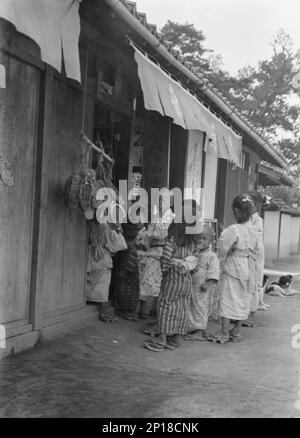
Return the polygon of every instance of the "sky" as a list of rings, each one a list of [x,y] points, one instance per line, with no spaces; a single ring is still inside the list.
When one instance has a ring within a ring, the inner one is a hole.
[[[202,30],[206,39],[204,43],[206,48],[212,49],[218,54],[222,55],[224,62],[224,68],[234,74],[241,68],[249,65],[256,66],[260,60],[271,57],[272,50],[270,43],[278,30],[283,29],[290,35],[294,43],[293,49],[300,50],[300,0],[136,0],[138,11],[145,12],[149,23],[157,24],[160,29],[168,19],[181,23],[188,22],[195,25],[198,30]]]

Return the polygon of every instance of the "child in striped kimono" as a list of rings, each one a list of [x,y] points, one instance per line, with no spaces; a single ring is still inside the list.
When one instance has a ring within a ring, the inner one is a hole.
[[[159,336],[155,339],[147,339],[144,346],[151,351],[161,352],[167,349],[176,349],[179,345],[178,341],[187,333],[187,313],[188,305],[192,288],[191,276],[190,272],[195,269],[197,265],[196,250],[197,250],[194,236],[186,234],[186,223],[173,223],[169,229],[169,236],[164,247],[161,261],[161,265],[163,276],[160,294],[158,300],[158,328]]]
[[[203,232],[197,237],[197,249],[199,250],[198,265],[196,270],[192,276],[192,293],[190,299],[188,310],[188,334],[185,338],[185,340],[192,341],[207,341],[207,336],[206,332],[210,308],[210,303],[218,283],[219,279],[219,261],[217,255],[210,250],[210,246],[214,239],[214,233],[211,227],[205,225]]]

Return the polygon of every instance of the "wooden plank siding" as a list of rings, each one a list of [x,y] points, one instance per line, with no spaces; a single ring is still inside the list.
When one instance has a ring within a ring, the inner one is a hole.
[[[249,158],[250,170],[246,169],[238,168],[225,160],[221,159],[218,160],[218,171],[216,196],[215,215],[219,223],[220,231],[227,227],[235,222],[232,210],[232,202],[235,196],[252,191],[257,187],[258,174],[256,172],[257,168],[257,164],[260,160],[258,156],[254,154],[247,148],[243,149],[249,153]]]
[[[9,161],[12,168],[14,179],[14,185],[10,187],[5,186],[0,180],[0,311],[0,318],[2,323],[13,323],[22,320],[26,325],[29,321],[29,309],[33,221],[35,177],[38,113],[40,77],[40,71],[35,67],[1,50],[0,54],[1,62],[6,68],[6,88],[0,89],[0,155]]]
[[[38,329],[50,323],[54,313],[63,322],[66,312],[85,308],[85,286],[87,235],[86,222],[82,212],[78,211],[72,216],[65,205],[63,190],[66,179],[74,167],[80,152],[80,136],[83,112],[83,90],[85,83],[78,84],[65,78],[40,60],[40,50],[34,42],[16,31],[10,23],[0,20],[0,61],[6,68],[6,88],[0,90],[0,155],[7,159],[12,166],[15,179],[14,186],[8,187],[0,182],[0,322],[6,324],[8,336],[14,336]],[[95,79],[89,73],[86,88],[84,131],[92,136],[96,85]],[[86,39],[81,39],[82,72],[85,71],[86,55]]]
[[[47,135],[45,139],[45,150],[46,158],[43,169],[43,177],[47,179],[48,190],[46,208],[44,219],[44,258],[39,262],[43,263],[43,271],[42,286],[44,298],[44,312],[48,312],[78,304],[84,304],[85,275],[86,263],[86,222],[82,212],[78,211],[71,215],[64,202],[64,185],[68,176],[74,169],[80,153],[80,134],[83,108],[82,103],[82,93],[69,87],[57,78],[53,78],[51,101],[49,105],[51,110],[45,123],[47,123]]]
[[[179,126],[172,123],[171,134],[171,140],[170,163],[170,188],[180,188],[183,194],[185,180],[185,176],[186,158],[188,139],[188,132]]]
[[[145,111],[143,115],[144,122],[143,129],[144,162],[144,178],[143,185],[150,195],[151,188],[160,188],[167,187],[168,183],[168,150],[169,128],[169,120],[161,116],[159,113],[151,111]]]

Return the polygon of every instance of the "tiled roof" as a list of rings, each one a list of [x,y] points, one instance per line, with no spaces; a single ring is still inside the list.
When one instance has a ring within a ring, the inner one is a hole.
[[[268,173],[268,171],[274,172],[274,174],[278,176],[280,182],[285,185],[292,187],[294,183],[292,179],[287,175],[286,171],[285,171],[280,168],[269,163],[265,161],[262,161],[260,165],[260,173],[264,173],[264,172]]]
[[[205,78],[205,75],[197,70],[196,74],[192,63],[186,61],[184,57],[180,55],[176,49],[174,48],[174,44],[166,39],[165,36],[158,32],[156,25],[148,23],[146,14],[138,11],[137,9],[136,2],[125,0],[119,0],[140,23],[151,32],[168,51],[178,60],[191,71],[199,77],[205,85],[209,88],[227,104],[237,115],[241,115],[236,108],[232,104],[227,97],[222,94],[217,88]],[[255,130],[254,126],[247,120],[248,125]],[[243,115],[243,119],[246,120],[246,119]]]
[[[203,84],[208,88],[227,105],[227,107],[231,110],[242,120],[247,124],[252,131],[268,144],[268,140],[264,138],[260,131],[254,126],[252,122],[247,119],[247,117],[238,110],[224,94],[223,94],[211,83],[206,79],[203,73],[200,73],[197,69],[197,73],[191,63],[186,61],[183,56],[180,55],[172,43],[166,40],[165,36],[158,32],[156,25],[148,23],[146,14],[138,11],[137,9],[136,2],[131,1],[127,0],[119,0],[120,3],[124,5],[131,14],[154,36],[158,39],[161,44],[180,62],[202,81]],[[270,145],[269,145],[274,151],[279,156],[284,160],[286,160],[282,153],[276,150]]]

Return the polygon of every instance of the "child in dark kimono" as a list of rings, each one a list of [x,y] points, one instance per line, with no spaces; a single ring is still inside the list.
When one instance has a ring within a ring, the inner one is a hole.
[[[119,252],[116,261],[114,271],[114,284],[115,306],[115,311],[117,315],[127,320],[133,321],[137,320],[137,314],[139,302],[139,275],[136,242],[137,236],[142,226],[141,224],[134,224],[129,222],[123,225],[123,232],[128,248],[126,251]]]

